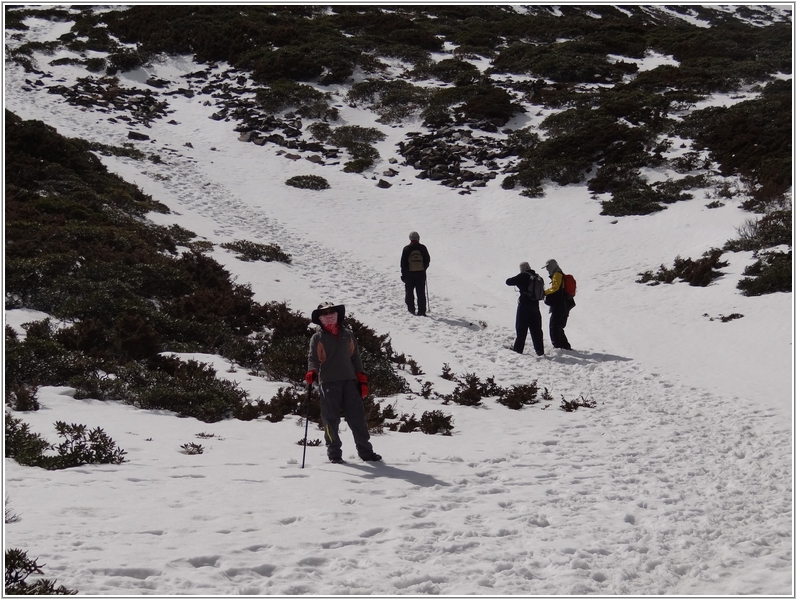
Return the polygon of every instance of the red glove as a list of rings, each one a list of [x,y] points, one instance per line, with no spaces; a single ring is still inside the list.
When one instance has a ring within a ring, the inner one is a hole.
[[[368,383],[368,376],[364,373],[360,372],[356,375],[360,390],[361,396],[363,399],[368,395],[369,391]]]
[[[313,369],[307,372],[304,378],[308,385],[312,385],[313,383],[317,378],[317,370]]]

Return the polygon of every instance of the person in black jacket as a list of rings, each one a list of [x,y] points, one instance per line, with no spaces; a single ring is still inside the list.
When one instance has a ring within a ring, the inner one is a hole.
[[[518,287],[520,292],[516,314],[515,326],[516,330],[516,339],[512,348],[516,352],[522,355],[528,331],[531,335],[532,343],[538,356],[544,355],[544,350],[541,314],[539,308],[539,299],[535,298],[529,290],[529,285],[533,276],[539,277],[530,267],[529,262],[521,262],[519,274],[506,280],[506,285]]]
[[[426,316],[427,304],[425,285],[426,285],[426,272],[430,263],[430,257],[426,246],[420,243],[420,235],[414,231],[409,234],[410,243],[403,248],[400,262],[401,280],[405,285],[405,302],[410,313],[416,314],[415,298],[417,294],[417,315]]]

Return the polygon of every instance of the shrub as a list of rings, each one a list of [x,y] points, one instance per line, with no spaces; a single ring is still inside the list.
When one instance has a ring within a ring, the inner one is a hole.
[[[181,445],[182,453],[189,455],[196,455],[203,454],[205,448],[200,444],[190,442]]]
[[[451,402],[465,406],[475,406],[480,405],[483,394],[483,388],[479,379],[474,373],[464,374],[464,382],[459,380],[455,389],[451,394],[443,396],[445,405]]]
[[[754,264],[746,267],[743,273],[746,277],[740,280],[737,286],[745,296],[755,296],[778,292],[785,292],[790,293],[792,289],[792,251],[787,252],[762,252]]]
[[[185,362],[176,357],[158,355],[145,361],[131,362],[116,369],[112,377],[92,375],[74,383],[78,391],[75,397],[94,397],[100,399],[116,399],[141,408],[173,411],[179,415],[194,417],[204,422],[216,422],[245,412],[245,407],[250,404],[246,393],[236,383],[216,378],[216,370],[207,365],[193,360]]]
[[[538,403],[537,395],[539,391],[536,380],[530,384],[514,385],[509,390],[503,390],[497,399],[497,402],[513,410],[519,410],[525,406]]]
[[[275,261],[291,264],[291,256],[283,252],[279,246],[274,244],[262,244],[244,240],[230,243],[222,243],[220,247],[236,252],[239,260],[251,262],[260,260],[266,262],[271,262]]]
[[[598,405],[595,400],[591,398],[586,398],[582,395],[577,399],[570,401],[566,400],[564,396],[561,396],[561,402],[560,409],[566,412],[575,412],[579,407],[588,408],[594,408]]]
[[[320,176],[312,175],[301,175],[289,178],[285,183],[287,185],[301,189],[309,189],[318,191],[331,188],[326,179]]]
[[[5,586],[4,591],[6,595],[74,595],[79,593],[75,590],[71,590],[61,585],[56,587],[56,582],[48,579],[38,579],[33,584],[26,581],[30,575],[43,575],[42,567],[46,565],[40,565],[34,560],[28,559],[27,552],[13,548],[5,551]]]
[[[96,57],[87,59],[85,64],[86,68],[89,72],[96,73],[102,72],[107,70],[108,66],[106,59],[100,57]]]
[[[28,424],[6,412],[5,417],[5,456],[16,460],[19,464],[29,466],[43,466],[43,453],[52,448],[51,444],[44,439],[40,434],[32,433]]]
[[[345,162],[343,171],[347,173],[361,173],[374,166],[374,160],[369,158],[361,158]]]
[[[278,391],[268,404],[264,411],[267,420],[271,422],[278,422],[283,420],[286,415],[291,414],[297,415],[307,411],[308,407],[306,403],[307,399],[307,392],[298,386],[287,386],[279,389]]]
[[[64,439],[61,443],[55,446],[46,441],[41,435],[30,432],[28,425],[6,413],[5,426],[6,455],[23,465],[40,467],[50,470],[64,469],[89,464],[120,464],[124,461],[125,451],[117,447],[115,442],[100,428],[88,431],[86,425],[68,424],[59,421],[55,423],[56,432]],[[57,456],[43,454],[50,449],[56,450]]]
[[[6,386],[5,391],[5,403],[16,411],[34,411],[39,410],[40,406],[37,395],[38,388],[35,386],[13,382]]]
[[[673,268],[669,269],[661,265],[658,273],[654,275],[651,271],[640,273],[641,278],[636,283],[646,283],[655,282],[650,285],[655,285],[659,283],[672,283],[677,277],[693,286],[706,287],[714,280],[724,275],[718,269],[726,267],[729,263],[719,260],[724,251],[714,248],[704,253],[701,259],[695,260],[676,257]]]
[[[268,88],[259,89],[256,93],[256,99],[259,105],[265,110],[274,113],[297,107],[306,107],[320,104],[328,108],[326,102],[331,96],[327,93],[320,92],[311,86],[284,79],[272,82]]]
[[[419,427],[422,432],[429,435],[433,435],[437,433],[441,433],[446,436],[450,436],[453,428],[451,421],[451,415],[445,415],[442,411],[436,410],[431,411],[425,411],[422,415],[419,423]]]
[[[414,413],[412,416],[404,414],[400,419],[398,424],[394,424],[390,426],[390,430],[408,433],[418,430],[420,427],[420,423]]]
[[[398,122],[426,107],[429,99],[429,92],[426,88],[413,85],[403,80],[394,80],[390,81],[371,79],[353,85],[347,95],[347,101],[354,104],[367,103],[370,110],[380,115],[379,122],[387,124]]]
[[[506,90],[490,85],[481,85],[476,87],[476,93],[466,101],[462,108],[465,118],[478,121],[485,120],[494,121],[496,125],[503,126],[517,113],[526,111],[521,106],[515,103],[513,98]]]
[[[648,186],[620,190],[614,193],[611,200],[601,202],[602,210],[600,214],[614,216],[646,215],[665,209],[659,202],[660,196]]]
[[[86,464],[120,464],[124,462],[125,451],[117,447],[116,443],[99,427],[89,431],[85,425],[69,424],[60,421],[55,423],[56,431],[64,440],[55,447],[58,457],[45,457],[45,467],[49,469],[61,469],[79,466]]]
[[[791,245],[792,239],[792,210],[788,210],[777,210],[769,213],[758,219],[748,219],[743,226],[737,228],[738,239],[728,241],[723,248],[730,251],[756,251],[781,245]]]

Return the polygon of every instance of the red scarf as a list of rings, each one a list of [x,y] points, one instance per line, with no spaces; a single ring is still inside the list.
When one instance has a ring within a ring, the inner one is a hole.
[[[330,325],[322,325],[322,328],[326,330],[337,337],[337,336],[339,332],[339,325],[340,324],[337,323]]]

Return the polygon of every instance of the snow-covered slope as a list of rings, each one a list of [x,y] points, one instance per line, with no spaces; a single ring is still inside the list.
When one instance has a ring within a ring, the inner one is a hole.
[[[547,189],[545,198],[529,200],[494,183],[465,196],[415,177],[415,170],[399,164],[388,190],[375,185],[412,123],[392,128],[375,123],[375,115],[340,104],[341,123],[379,127],[388,137],[377,146],[383,159],[373,175],[345,174],[338,167],[288,159],[274,146],[239,142],[232,123],[209,119],[216,109],[205,97],[169,96],[169,119],[154,120],[138,148],[161,156],[162,163],[103,157],[103,163],[173,210],[150,218],[160,224],[176,223],[215,243],[242,239],[280,245],[293,263],[243,263],[218,247],[212,255],[255,291],[257,301],[283,300],[306,315],[322,300],[336,301],[377,332],[390,334],[395,349],[415,359],[426,375],[408,378],[415,394],[383,399],[409,415],[437,409],[454,417],[453,437],[389,432],[372,439],[386,464],[329,465],[321,448],[307,448],[307,468],[300,470],[302,423],[293,418],[280,423],[227,421],[210,425],[106,402],[73,400],[65,387],[40,390],[41,411],[17,415],[52,441],[56,419],[102,427],[129,455],[127,464],[46,472],[5,461],[4,492],[20,521],[5,526],[5,548],[21,547],[45,564],[46,576],[89,595],[366,594],[540,595],[621,594],[792,594],[792,296],[786,293],[746,299],[734,288],[751,255],[733,254],[725,276],[705,289],[679,284],[650,287],[635,283],[639,272],[722,245],[749,216],[733,201],[711,210],[700,197],[645,217],[605,218],[584,185]],[[511,353],[516,291],[503,283],[523,260],[538,268],[551,257],[579,279],[577,302],[567,329],[574,352],[553,350],[546,335],[546,357]],[[60,97],[24,84],[26,75],[18,65],[5,65],[5,107],[25,119],[40,119],[64,134],[120,147],[131,128],[103,113],[71,107]],[[448,405],[418,395],[423,380],[446,394],[454,385],[440,377],[444,363],[456,374],[475,373],[506,385],[537,380],[555,399],[516,412],[489,401],[479,408]],[[418,230],[431,253],[429,319],[407,314],[398,269],[399,254],[410,230]],[[120,85],[139,86],[152,75],[174,82],[199,67],[186,59],[166,59],[144,70],[119,75]],[[267,401],[279,387],[212,357],[199,357]],[[297,190],[283,183],[292,175],[325,176],[332,188],[324,191]],[[598,406],[569,413],[559,410],[560,399],[593,398]],[[63,25],[37,20],[32,34],[51,40]],[[67,82],[86,73],[66,65],[50,71]],[[185,456],[179,445],[197,441],[207,448],[203,455]],[[14,310],[5,321],[17,326],[32,316]],[[344,458],[352,457],[353,444],[344,432]],[[723,324],[717,317],[733,313],[745,316]]]

